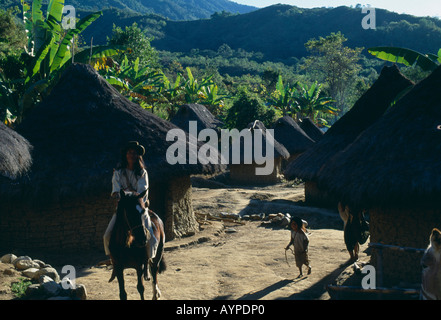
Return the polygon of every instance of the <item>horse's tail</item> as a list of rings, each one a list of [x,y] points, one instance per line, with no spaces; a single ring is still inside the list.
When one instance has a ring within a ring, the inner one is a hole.
[[[164,259],[164,251],[165,239],[163,232],[161,235],[161,239],[160,239],[157,252],[160,253],[160,259],[158,268],[158,272],[161,273],[165,271],[166,271],[167,267],[166,263]]]
[[[160,273],[164,273],[162,272],[166,271],[167,267],[167,265],[164,259],[164,257],[163,255],[159,265],[158,272]]]

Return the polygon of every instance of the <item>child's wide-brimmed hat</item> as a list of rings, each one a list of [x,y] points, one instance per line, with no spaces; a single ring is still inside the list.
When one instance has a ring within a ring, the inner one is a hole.
[[[136,151],[139,156],[143,156],[145,153],[145,148],[136,141],[131,141],[126,144],[126,145],[122,150],[122,154],[126,154],[128,150],[132,149]]]

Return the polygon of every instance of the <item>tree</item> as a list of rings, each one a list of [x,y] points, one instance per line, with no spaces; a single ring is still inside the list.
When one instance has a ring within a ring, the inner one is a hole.
[[[112,46],[123,46],[128,48],[129,52],[120,55],[116,60],[121,61],[127,56],[130,63],[134,62],[139,57],[139,67],[142,68],[148,65],[152,67],[158,67],[158,52],[152,47],[150,43],[153,39],[148,37],[138,26],[135,21],[131,26],[126,26],[124,30],[120,27],[113,25],[113,29],[111,39],[108,38],[108,44]]]
[[[348,40],[339,32],[337,33],[332,33],[325,38],[313,39],[309,40],[305,45],[306,49],[313,55],[307,57],[302,67],[310,72],[320,82],[326,84],[330,95],[336,102],[338,109],[344,109],[346,101],[346,93],[353,83],[355,78],[362,67],[357,62],[359,61],[361,52],[364,48],[358,48],[352,49],[343,45]]]
[[[274,109],[266,107],[263,101],[255,94],[251,93],[243,87],[239,89],[238,95],[232,106],[228,109],[225,121],[226,127],[233,130],[235,128],[239,130],[246,128],[249,123],[259,119],[266,126],[270,126],[275,119],[276,113]]]

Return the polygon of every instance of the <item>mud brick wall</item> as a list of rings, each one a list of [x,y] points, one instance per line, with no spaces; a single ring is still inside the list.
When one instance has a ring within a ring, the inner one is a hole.
[[[104,196],[85,199],[74,203],[57,203],[44,208],[30,207],[26,207],[18,205],[12,208],[2,208],[0,212],[0,249],[6,250],[25,249],[38,249],[50,251],[64,250],[69,251],[77,251],[87,249],[98,249],[103,248],[103,242],[102,238],[109,222],[116,209],[116,202],[107,195],[102,195]]]
[[[385,210],[379,209],[369,210],[370,222],[370,242],[424,249],[429,245],[429,240],[432,229],[441,227],[441,210],[427,210],[391,209]],[[384,284],[388,286],[410,283],[418,284],[421,280],[421,268],[420,261],[423,254],[417,253],[406,253],[384,249],[383,252],[383,270]],[[371,258],[371,264],[378,268],[378,258],[376,250],[373,250]]]
[[[274,160],[274,169],[271,174],[267,175],[256,175],[256,167],[265,167],[265,165],[247,164],[235,164],[230,165],[230,179],[235,182],[239,183],[252,184],[265,184],[281,182],[280,181],[282,177],[281,172],[281,166],[282,158],[278,158]]]
[[[199,229],[199,225],[196,220],[193,209],[192,200],[192,189],[190,176],[185,176],[177,178],[170,182],[168,191],[169,197],[166,204],[167,211],[166,226],[166,235],[168,239],[178,237],[187,236],[196,233]]]

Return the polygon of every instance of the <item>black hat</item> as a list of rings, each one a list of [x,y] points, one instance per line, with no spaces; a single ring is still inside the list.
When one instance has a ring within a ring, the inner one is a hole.
[[[136,141],[131,141],[126,144],[127,145],[123,148],[122,153],[125,154],[130,149],[134,149],[137,153],[139,156],[143,156],[145,153],[145,148]]]

